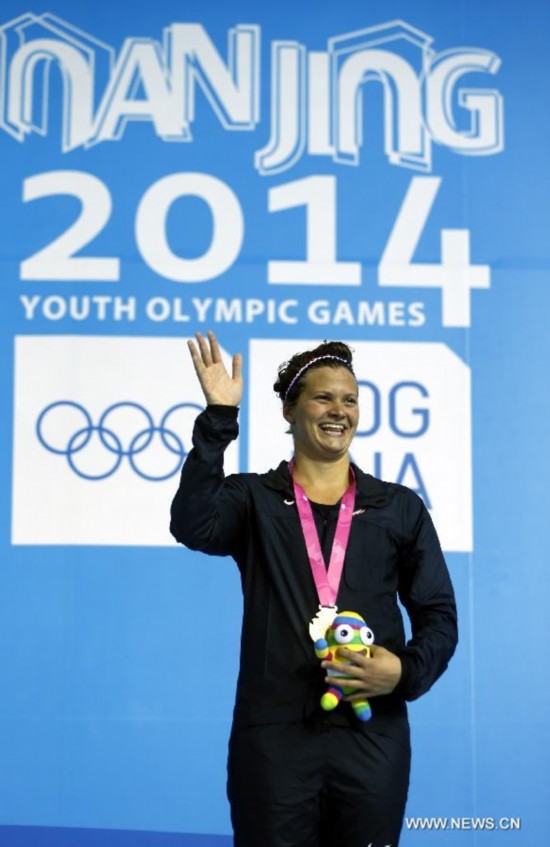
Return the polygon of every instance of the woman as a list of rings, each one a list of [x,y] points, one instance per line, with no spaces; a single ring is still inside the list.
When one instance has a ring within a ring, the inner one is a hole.
[[[275,387],[294,441],[294,459],[265,474],[238,474],[223,478],[223,452],[238,433],[237,415],[243,389],[242,358],[236,354],[230,376],[223,365],[215,336],[197,334],[197,343],[189,342],[190,353],[208,405],[196,420],[192,448],[182,470],[180,486],[173,503],[171,531],[180,543],[209,554],[233,556],[240,569],[244,599],[241,660],[228,762],[228,789],[236,847],[368,847],[397,846],[404,813],[410,768],[409,730],[405,702],[424,694],[444,671],[457,643],[456,612],[452,587],[432,522],[420,498],[406,487],[374,479],[350,462],[349,449],[359,421],[358,392],[350,349],[342,342],[327,342],[282,364]],[[369,654],[340,648],[320,664],[312,643],[333,619],[337,609],[361,615],[375,639]],[[346,697],[329,712],[319,707],[332,671],[345,672]],[[409,614],[413,638],[406,644],[398,596]],[[359,719],[350,706],[368,699],[372,710]]]

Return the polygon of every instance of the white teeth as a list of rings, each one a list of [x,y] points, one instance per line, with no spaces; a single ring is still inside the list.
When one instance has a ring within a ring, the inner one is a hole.
[[[339,425],[323,424],[325,425],[320,425],[322,430],[326,431],[342,433],[344,431],[344,427]]]

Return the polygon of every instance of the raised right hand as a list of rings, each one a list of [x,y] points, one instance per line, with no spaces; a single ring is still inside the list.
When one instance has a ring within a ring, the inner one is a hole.
[[[238,406],[242,397],[243,389],[242,366],[242,354],[234,354],[232,362],[232,375],[230,376],[222,361],[219,346],[213,331],[208,331],[208,340],[199,332],[195,332],[198,346],[191,340],[187,341],[196,372],[202,389],[208,404],[217,404],[233,406]]]

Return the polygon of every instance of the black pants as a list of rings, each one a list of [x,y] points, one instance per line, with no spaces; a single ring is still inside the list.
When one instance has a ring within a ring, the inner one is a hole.
[[[328,724],[311,727],[300,724],[258,726],[233,732],[230,740],[228,770],[228,792],[236,847],[385,847],[397,847],[403,819],[409,783],[410,755],[408,732],[397,740],[386,736]]]

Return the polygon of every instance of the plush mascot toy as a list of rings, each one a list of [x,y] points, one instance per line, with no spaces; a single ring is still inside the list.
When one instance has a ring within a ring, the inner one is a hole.
[[[347,662],[340,654],[340,648],[345,648],[369,657],[371,653],[370,648],[374,641],[374,635],[362,617],[354,612],[346,611],[337,614],[332,622],[325,632],[325,637],[318,638],[314,644],[316,656],[322,660]],[[344,682],[337,682],[337,678],[344,680],[348,675],[344,672],[337,671],[329,668],[326,673],[335,679],[323,695],[320,702],[322,708],[327,711],[334,710],[344,695],[352,694],[355,690],[346,687]],[[367,698],[350,703],[357,717],[362,721],[368,721],[371,717],[372,711]]]

